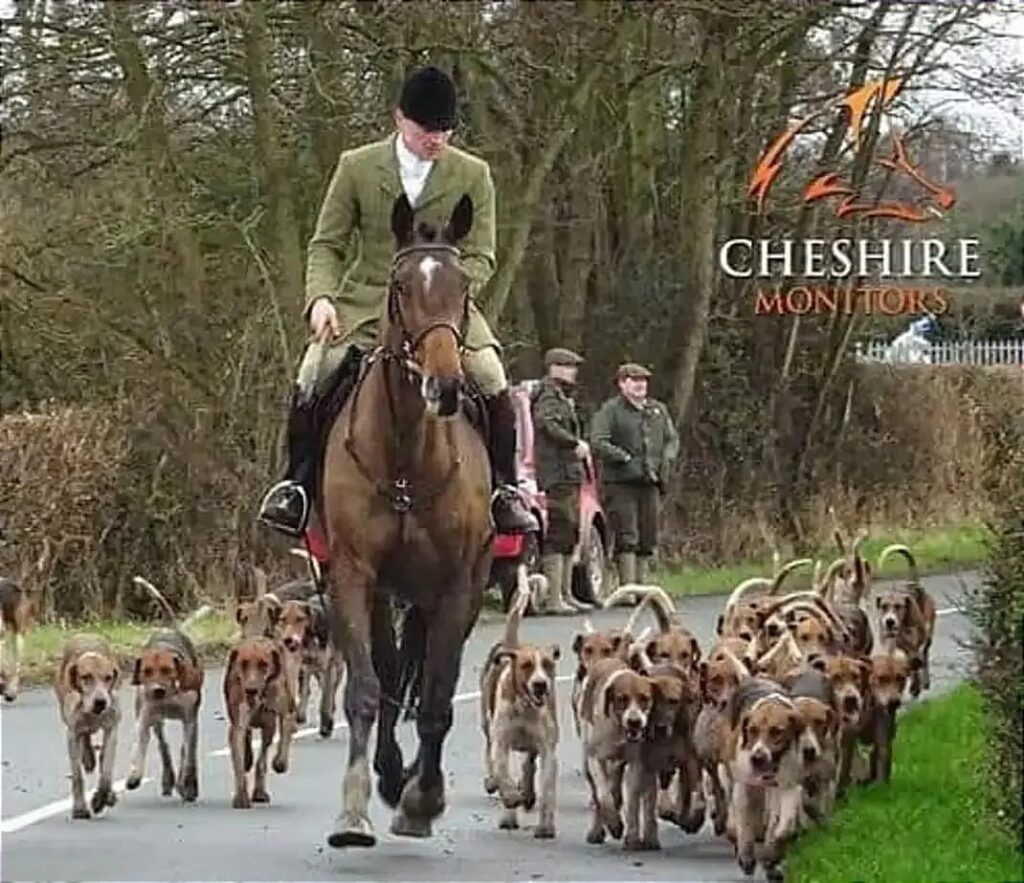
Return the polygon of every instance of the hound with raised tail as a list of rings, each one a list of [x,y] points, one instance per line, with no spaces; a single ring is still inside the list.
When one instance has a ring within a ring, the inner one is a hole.
[[[585,774],[591,790],[593,821],[586,837],[587,843],[598,844],[604,842],[607,831],[615,840],[623,837],[624,827],[620,813],[622,801],[622,787],[627,745],[640,745],[646,734],[654,701],[654,684],[649,678],[631,669],[626,662],[614,657],[594,662],[582,682],[579,711],[581,737],[583,745]]]
[[[891,554],[900,554],[908,562],[911,577],[901,585],[890,586],[877,592],[876,605],[879,627],[879,641],[885,653],[891,655],[896,649],[906,654],[911,669],[910,680],[910,695],[915,698],[924,690],[930,689],[930,668],[929,659],[937,615],[935,603],[921,583],[915,559],[909,548],[901,544],[893,544],[883,550],[879,557],[878,571]]]
[[[521,642],[519,632],[523,616],[530,601],[530,589],[525,573],[521,568],[516,594],[508,614],[503,639],[492,647],[481,671],[481,725],[485,740],[485,790],[490,793],[498,792],[505,810],[499,825],[503,829],[518,829],[517,807],[532,810],[536,800],[536,778],[539,764],[540,790],[539,821],[534,833],[536,838],[553,838],[556,834],[555,816],[558,767],[557,750],[559,731],[556,701],[556,664],[561,652],[558,647],[543,648]],[[525,753],[519,787],[513,781],[509,767],[512,751]]]
[[[731,746],[727,751],[729,776],[732,782],[732,795],[727,828],[736,846],[738,863],[745,874],[751,875],[759,860],[770,882],[784,879],[782,864],[786,847],[799,830],[802,805],[802,766],[800,754],[800,738],[804,720],[782,686],[768,679],[752,678],[743,682],[732,697],[730,712]]]
[[[67,745],[72,784],[72,819],[87,819],[91,817],[90,809],[85,800],[83,771],[91,773],[97,765],[92,736],[97,730],[102,732],[99,780],[91,801],[92,813],[98,814],[106,807],[113,807],[118,801],[111,786],[121,712],[117,693],[120,685],[121,674],[109,643],[97,634],[77,634],[68,639],[55,675],[54,688],[61,716],[67,731]]]
[[[144,578],[137,576],[132,581],[146,591],[159,607],[166,625],[153,631],[135,661],[132,682],[136,686],[135,705],[136,726],[134,752],[126,787],[131,790],[138,788],[143,777],[151,731],[156,736],[162,764],[162,795],[170,796],[175,787],[184,802],[196,801],[198,794],[198,728],[204,673],[196,648],[184,629],[208,613],[211,608],[203,606],[178,627],[174,610],[164,596]],[[177,779],[163,725],[166,720],[179,720],[182,724],[182,748]]]

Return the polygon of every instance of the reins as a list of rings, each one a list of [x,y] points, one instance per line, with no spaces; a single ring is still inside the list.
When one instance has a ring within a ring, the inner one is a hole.
[[[406,324],[401,307],[395,273],[396,266],[410,254],[436,252],[458,255],[459,249],[445,243],[425,243],[406,247],[395,252],[389,276],[387,310],[389,323],[401,332],[401,348],[397,350],[386,344],[379,345],[364,362],[353,391],[344,440],[345,447],[359,470],[402,519],[403,535],[407,525],[405,514],[430,507],[447,487],[461,464],[461,457],[455,445],[451,422],[445,425],[445,440],[453,455],[451,463],[445,475],[432,486],[414,492],[409,477],[411,454],[408,444],[416,429],[403,427],[388,366],[397,366],[401,377],[412,381],[423,380],[423,370],[413,355],[427,335],[439,328],[448,329],[453,335],[458,346],[462,346],[463,336],[462,329],[446,318],[432,322],[424,328],[411,332]],[[396,464],[396,475],[390,481],[376,477],[359,454],[354,439],[355,420],[361,391],[374,363],[382,363],[388,411],[395,430],[391,439],[392,462]],[[468,312],[468,298],[465,299],[463,325]]]

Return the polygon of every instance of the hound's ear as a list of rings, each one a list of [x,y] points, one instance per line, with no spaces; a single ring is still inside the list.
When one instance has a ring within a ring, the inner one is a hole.
[[[198,690],[201,685],[199,678],[199,670],[191,665],[182,660],[179,656],[175,656],[174,661],[179,684],[179,689],[183,691],[189,691]]]
[[[280,650],[274,647],[271,654],[272,657],[273,669],[270,676],[270,680],[276,679],[281,675],[282,669],[282,656]]]
[[[277,602],[268,600],[266,604],[267,623],[272,627],[277,625],[282,609],[282,605]]]
[[[623,640],[623,636],[619,635],[614,635],[611,639],[612,648],[614,652],[618,652],[622,644]]]
[[[510,662],[515,659],[516,654],[515,650],[509,649],[504,649],[497,652],[494,657],[494,663],[497,665],[501,665],[507,662]]]
[[[603,710],[605,717],[611,717],[612,713],[612,705],[615,697],[612,689],[607,689],[604,694]]]
[[[68,669],[68,677],[71,688],[74,692],[80,692],[80,683],[77,663],[72,663]]]
[[[225,673],[228,674],[234,670],[237,661],[238,653],[237,647],[231,650],[228,659]]]
[[[244,626],[248,613],[246,604],[244,602],[238,604],[235,610],[235,617],[236,623],[240,626]]]
[[[451,218],[444,229],[443,238],[452,244],[457,244],[463,240],[469,232],[472,226],[474,213],[472,201],[468,193],[464,193],[454,208]]]
[[[120,666],[114,664],[113,671],[112,689],[116,691],[119,687],[121,682],[122,674]]]
[[[560,658],[560,647],[557,645],[551,645],[550,652],[553,660],[558,661]]]
[[[584,640],[584,636],[579,633],[575,633],[571,647],[573,652],[577,655],[581,652]]]
[[[399,248],[407,246],[411,241],[414,228],[414,211],[405,193],[403,193],[394,201],[391,217],[391,229]]]
[[[788,712],[788,720],[794,739],[798,737],[804,726],[804,721],[802,717],[796,710]]]
[[[716,622],[716,626],[715,630],[717,635],[720,636],[722,635],[724,627],[724,615],[719,615]]]
[[[135,660],[131,684],[136,686],[141,684],[141,678],[142,658],[140,657]]]
[[[695,638],[691,638],[691,664],[695,666],[697,665],[701,658],[701,650],[698,642]]]
[[[910,671],[917,671],[923,668],[923,663],[920,657],[916,656],[911,657],[909,661],[909,667]]]

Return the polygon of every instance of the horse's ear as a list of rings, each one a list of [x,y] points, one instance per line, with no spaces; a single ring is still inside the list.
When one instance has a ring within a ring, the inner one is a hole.
[[[411,242],[414,228],[414,211],[405,193],[403,193],[394,201],[391,218],[391,229],[399,248],[406,246]]]
[[[468,234],[472,226],[473,218],[473,206],[472,201],[468,193],[464,193],[456,205],[449,221],[444,230],[444,237],[450,244],[457,244]]]

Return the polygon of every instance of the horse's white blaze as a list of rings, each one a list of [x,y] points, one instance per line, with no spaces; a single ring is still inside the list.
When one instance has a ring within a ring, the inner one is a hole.
[[[425,287],[428,292],[429,290],[434,272],[441,266],[440,262],[430,256],[425,256],[420,264],[420,269],[425,281]]]

